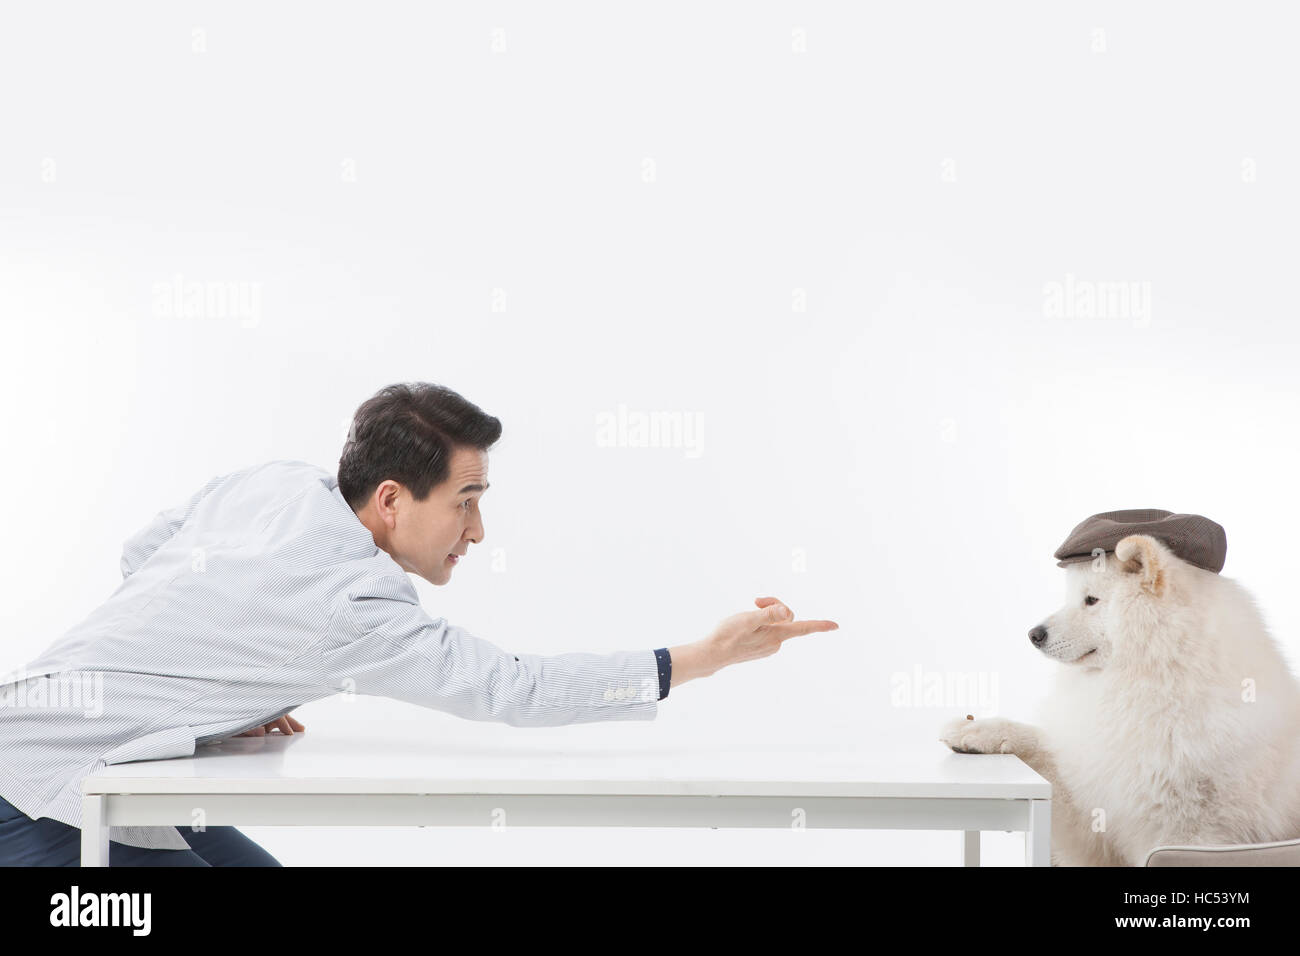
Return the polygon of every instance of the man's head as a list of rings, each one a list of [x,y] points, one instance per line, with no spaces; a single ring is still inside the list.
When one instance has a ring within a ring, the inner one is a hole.
[[[448,388],[426,383],[388,385],[357,409],[338,467],[339,490],[380,547],[405,569],[435,584],[447,584],[457,557],[465,554],[470,543],[479,543],[485,534],[477,500],[487,488],[488,449],[501,437],[501,422]]]

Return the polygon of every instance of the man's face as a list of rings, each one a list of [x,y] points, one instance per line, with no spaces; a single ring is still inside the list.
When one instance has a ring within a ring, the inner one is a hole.
[[[472,448],[458,447],[453,451],[447,479],[432,489],[424,501],[416,501],[408,489],[393,481],[382,482],[364,511],[373,512],[378,524],[365,523],[376,532],[376,543],[405,569],[436,585],[448,584],[457,556],[464,556],[470,543],[480,543],[485,535],[479,508],[479,498],[487,488],[488,453]]]

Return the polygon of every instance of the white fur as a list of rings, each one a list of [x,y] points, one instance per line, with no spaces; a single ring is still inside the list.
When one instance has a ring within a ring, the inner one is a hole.
[[[1015,753],[1053,784],[1052,861],[1058,865],[1140,865],[1153,847],[1164,844],[1220,845],[1300,838],[1300,689],[1249,594],[1235,581],[1182,562],[1156,539],[1137,534],[1119,542],[1113,554],[1067,567],[1067,605],[1043,622],[1048,638],[1038,650],[1061,662],[1056,688],[1045,706],[1039,728],[1003,719],[955,720],[945,727],[941,739],[958,752]]]

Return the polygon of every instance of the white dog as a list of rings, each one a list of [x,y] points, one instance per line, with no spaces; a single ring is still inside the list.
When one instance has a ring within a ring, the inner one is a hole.
[[[1031,643],[1062,665],[1040,729],[1001,718],[952,721],[939,739],[960,753],[1014,753],[1052,784],[1052,862],[1056,865],[1141,865],[1150,849],[1163,844],[1214,845],[1267,842],[1300,837],[1300,690],[1250,596],[1238,583],[1182,561],[1157,539],[1139,534],[1120,539],[1112,553],[1067,566],[1067,604],[1030,632]]]

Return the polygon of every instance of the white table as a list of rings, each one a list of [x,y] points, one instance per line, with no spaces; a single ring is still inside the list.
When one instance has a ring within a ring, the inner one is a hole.
[[[508,733],[487,739],[457,738],[454,720],[438,724],[394,722],[341,732],[314,726],[302,735],[228,739],[199,745],[193,757],[110,765],[83,779],[82,865],[106,866],[109,825],[192,825],[199,808],[205,825],[280,826],[565,826],[952,829],[964,831],[964,865],[978,866],[981,830],[1024,831],[1026,865],[1049,865],[1050,784],[1012,755],[956,755],[937,741],[829,752],[737,746],[680,748],[648,740],[593,739],[581,728],[495,728]]]

